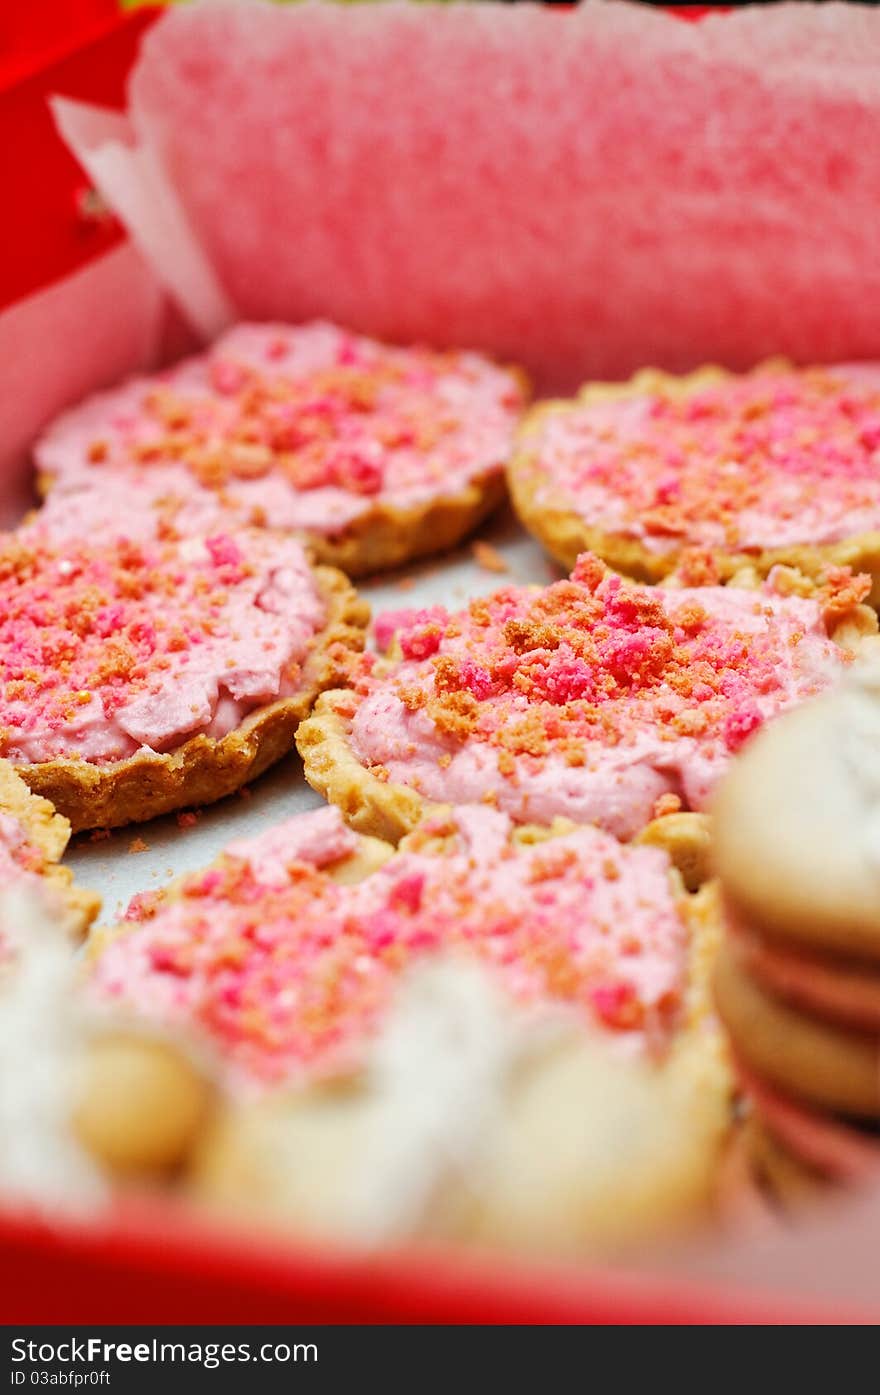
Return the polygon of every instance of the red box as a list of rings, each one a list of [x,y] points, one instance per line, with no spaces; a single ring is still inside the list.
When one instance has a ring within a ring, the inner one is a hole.
[[[750,1292],[749,1272],[763,1274],[761,1253],[750,1266],[739,1254],[730,1265],[738,1286],[693,1281],[686,1261],[674,1264],[674,1275],[561,1266],[420,1249],[368,1257],[279,1242],[251,1232],[226,1229],[184,1210],[178,1203],[160,1197],[122,1203],[98,1221],[50,1220],[0,1212],[0,1246],[7,1276],[2,1309],[4,1322],[260,1322],[631,1323],[876,1321],[880,1311],[876,1298],[864,1312],[815,1298],[807,1302],[783,1297],[786,1272],[798,1273],[799,1255],[773,1264],[774,1292]],[[88,203],[86,179],[58,136],[46,105],[49,94],[60,92],[111,107],[122,105],[125,80],[141,36],[157,12],[143,9],[120,17],[112,0],[55,0],[54,6],[13,7],[0,23],[0,142],[9,207],[0,270],[0,309],[46,288],[125,245],[123,229]],[[54,11],[51,36],[47,38],[48,8]],[[723,1262],[708,1267],[723,1276]]]

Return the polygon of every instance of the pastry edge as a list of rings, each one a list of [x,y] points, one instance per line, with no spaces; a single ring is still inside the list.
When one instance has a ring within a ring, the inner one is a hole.
[[[70,822],[46,798],[32,792],[22,777],[9,762],[0,761],[0,811],[10,814],[23,829],[30,844],[42,854],[43,864],[38,874],[63,908],[70,931],[78,938],[84,938],[102,906],[98,894],[76,884],[71,870],[60,863],[71,836]]]

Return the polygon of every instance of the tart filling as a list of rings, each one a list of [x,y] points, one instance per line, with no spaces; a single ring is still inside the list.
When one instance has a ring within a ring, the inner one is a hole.
[[[164,754],[198,733],[218,739],[237,727],[249,711],[297,691],[302,664],[325,619],[325,605],[300,545],[263,532],[216,536],[179,543],[62,543],[34,528],[0,540],[0,753],[15,763],[39,764],[61,756],[76,756],[95,764],[119,761],[144,748]]]
[[[331,875],[333,866],[356,852],[361,841],[344,826],[338,810],[326,808],[292,820],[252,840],[232,844],[213,868],[187,877],[168,894],[143,897],[129,909],[130,924],[111,937],[91,964],[88,991],[93,1001],[130,1010],[157,1023],[199,1032],[217,1047],[231,1084],[248,1088],[316,1079],[360,1067],[402,973],[424,955],[456,950],[476,955],[517,1003],[566,1009],[626,1054],[662,1054],[682,1020],[689,964],[689,934],[681,903],[684,894],[657,847],[624,847],[594,828],[571,829],[540,843],[523,841],[507,817],[481,806],[426,821],[400,851],[362,880],[345,885]]]
[[[502,473],[525,396],[519,376],[475,354],[392,347],[318,322],[294,328],[281,325],[240,325],[222,337],[210,351],[152,378],[138,378],[63,415],[40,440],[34,455],[44,481],[63,490],[49,509],[53,530],[70,533],[85,512],[123,524],[130,535],[143,536],[159,522],[188,535],[227,524],[230,509],[241,522],[324,536],[336,534],[380,504],[403,509],[459,493],[473,481]],[[135,498],[148,507],[139,517],[131,508]]]
[[[836,573],[827,592],[808,598],[785,593],[788,579],[780,569],[759,589],[716,587],[675,590],[632,586],[585,553],[569,579],[540,590],[508,587],[451,615],[436,608],[407,618],[397,633],[399,657],[385,661],[363,656],[350,695],[334,694],[334,711],[345,718],[350,747],[359,763],[384,781],[409,787],[431,803],[491,802],[517,821],[549,824],[557,816],[598,824],[619,837],[630,838],[656,814],[682,806],[703,811],[732,754],[770,717],[829,685],[849,659],[828,634],[838,613],[860,601],[869,581]],[[388,634],[394,620],[380,617],[379,632]]]
[[[829,544],[880,528],[880,364],[800,369],[767,365],[741,377],[703,372],[690,381],[661,378],[605,395],[598,386],[586,389],[581,400],[544,411],[526,434],[532,470],[541,482],[534,501],[538,508],[566,508],[603,533],[638,539],[650,552],[671,552],[688,542],[722,550],[776,549],[799,544]]]

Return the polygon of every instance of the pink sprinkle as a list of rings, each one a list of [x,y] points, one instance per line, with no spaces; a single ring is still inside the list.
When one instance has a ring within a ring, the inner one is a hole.
[[[587,698],[592,694],[594,683],[589,667],[569,650],[567,653],[558,651],[547,664],[540,678],[536,678],[536,686],[543,697],[555,703],[562,704],[579,699]]]
[[[205,539],[205,545],[215,566],[229,565],[234,566],[239,565],[242,560],[242,553],[232,538],[228,535],[219,535]]]
[[[460,675],[463,687],[470,691],[477,700],[482,701],[491,696],[495,690],[491,675],[469,658],[463,661],[460,667]]]
[[[210,372],[212,384],[219,393],[226,395],[233,395],[240,391],[246,382],[248,375],[246,370],[240,365],[228,360],[216,359],[211,363]]]
[[[122,918],[125,921],[140,922],[150,918],[156,909],[160,899],[160,892],[153,891],[138,893],[130,900]]]
[[[377,646],[384,652],[389,648],[396,635],[400,634],[402,649],[407,658],[425,657],[437,649],[440,638],[439,631],[448,623],[448,613],[442,605],[419,609],[411,608],[384,611],[377,616],[373,623],[373,630]],[[423,630],[430,626],[432,631],[437,628],[437,643],[422,654],[407,651],[412,648],[409,632],[418,629]]]
[[[635,991],[630,983],[612,983],[598,986],[592,989],[589,995],[592,1006],[600,1020],[610,1027],[624,1028],[633,1026],[633,1014],[638,1006]]]
[[[149,947],[149,957],[152,968],[159,972],[166,972],[179,977],[188,977],[189,969],[179,961],[172,950],[160,945],[154,945]]]
[[[393,944],[396,939],[396,922],[393,914],[386,911],[379,911],[373,918],[369,927],[365,927],[365,935],[369,949],[374,953],[379,952]]]
[[[749,704],[728,715],[724,728],[724,739],[729,751],[737,751],[743,744],[762,724],[762,715],[755,705]]]
[[[382,488],[383,478],[382,463],[362,451],[355,449],[340,449],[335,455],[330,466],[332,475],[340,486],[357,493],[367,495],[376,493]]]
[[[420,909],[425,882],[425,876],[423,872],[412,872],[400,878],[391,889],[389,899],[392,906],[414,913]]]

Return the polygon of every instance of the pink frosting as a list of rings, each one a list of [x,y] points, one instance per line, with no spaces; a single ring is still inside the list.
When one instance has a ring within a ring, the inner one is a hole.
[[[558,505],[574,511],[593,528],[638,539],[652,551],[664,552],[692,543],[721,548],[778,548],[804,543],[828,543],[880,528],[880,365],[868,364],[782,372],[767,369],[702,387],[677,400],[663,393],[635,393],[619,399],[579,405],[564,413],[547,415],[533,441],[538,470],[544,482],[537,499],[547,507]]]
[[[202,1034],[218,1047],[231,1083],[245,1086],[320,1076],[358,1064],[388,1005],[400,974],[419,956],[453,949],[478,955],[519,1003],[552,1003],[577,1013],[584,1026],[611,1036],[623,1050],[663,1050],[678,1021],[686,976],[688,936],[677,905],[666,855],[653,847],[624,847],[598,830],[585,827],[535,847],[510,842],[511,820],[483,806],[457,811],[453,825],[427,825],[425,840],[436,830],[453,836],[452,848],[441,856],[416,848],[395,854],[382,868],[355,885],[340,885],[319,869],[351,851],[355,841],[335,809],[300,816],[246,843],[234,844],[213,868],[186,878],[179,898],[167,903],[157,897],[132,909],[133,925],[111,941],[92,967],[88,990],[92,1000]]]
[[[571,579],[540,590],[508,587],[454,615],[418,614],[396,632],[403,658],[389,663],[365,655],[350,705],[350,742],[358,759],[382,778],[410,786],[431,801],[461,803],[489,799],[518,821],[548,824],[557,815],[597,824],[626,839],[649,821],[659,798],[673,795],[689,808],[703,811],[733,752],[770,717],[827,686],[848,659],[829,637],[820,601],[778,594],[773,578],[758,591],[717,587],[678,590],[629,586],[584,554]]]
[[[301,680],[301,665],[325,619],[325,608],[300,545],[264,532],[138,545],[119,540],[103,544],[64,543],[33,528],[0,540],[0,753],[15,761],[34,763],[65,755],[78,755],[93,763],[120,760],[141,749],[166,752],[199,733],[222,738],[255,708],[295,692]]]
[[[50,501],[46,519],[57,534],[76,535],[86,519],[144,538],[156,527],[155,510],[180,533],[189,535],[229,525],[230,510],[238,520],[327,536],[340,531],[379,502],[404,507],[456,493],[478,475],[499,474],[510,451],[514,428],[524,401],[517,375],[472,353],[436,353],[421,349],[397,349],[318,322],[294,328],[281,325],[240,325],[223,336],[209,351],[153,378],[140,378],[93,398],[59,418],[36,445],[35,462],[60,490]]]

